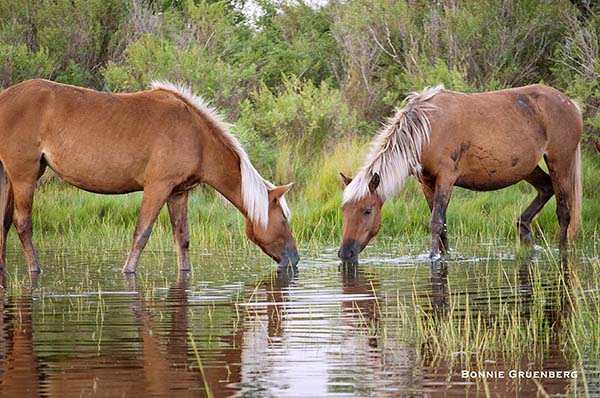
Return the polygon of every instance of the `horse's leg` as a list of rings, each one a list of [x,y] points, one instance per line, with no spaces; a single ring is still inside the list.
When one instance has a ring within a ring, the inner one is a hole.
[[[36,252],[32,241],[33,231],[33,227],[31,215],[32,209],[35,186],[39,178],[45,172],[46,164],[43,160],[38,163],[24,163],[18,165],[17,180],[9,182],[9,206],[5,207],[3,234],[3,240],[6,241],[6,236],[10,227],[10,219],[14,224],[18,235],[22,245],[23,250],[30,273],[36,273],[41,271],[38,261]],[[4,260],[5,250],[5,243],[1,253]]]
[[[438,177],[434,194],[432,211],[430,224],[431,242],[430,259],[437,259],[439,256],[439,249],[442,233],[446,228],[445,224],[447,207],[450,199],[454,180]]]
[[[188,271],[192,268],[190,267],[189,248],[189,231],[187,215],[188,207],[188,191],[177,193],[172,193],[167,200],[167,204],[171,221],[173,236],[176,248],[178,260],[179,271]]]
[[[171,192],[172,187],[163,185],[148,185],[144,190],[140,212],[134,233],[132,247],[129,253],[125,264],[122,270],[123,273],[135,273],[141,253],[145,246],[152,231],[152,228],[154,223]]]
[[[537,166],[531,174],[524,179],[536,188],[537,192],[537,196],[521,215],[516,223],[518,228],[521,241],[534,245],[534,241],[530,226],[530,224],[537,216],[544,206],[553,195],[552,181],[549,175],[538,166]]]
[[[434,190],[425,184],[421,183],[421,187],[426,199],[428,206],[430,210],[430,215],[433,210],[434,194]],[[440,237],[441,250],[443,253],[447,253],[449,249],[448,241],[447,236],[447,224],[444,216],[443,224],[444,224]]]
[[[570,190],[567,173],[565,172],[569,169],[567,165],[547,159],[548,166],[550,170],[550,175],[557,205],[556,212],[560,229],[559,236],[559,247],[562,252],[564,252],[567,246],[567,234],[569,225],[571,218],[569,208],[569,200]]]
[[[30,181],[19,181],[12,184],[13,189],[14,209],[13,222],[20,240],[28,266],[30,272],[39,272],[40,270],[36,253],[32,241],[32,236],[33,232],[31,215],[36,178],[34,178]]]
[[[12,187],[7,175],[3,168],[2,164],[0,162],[0,271],[6,266],[6,256],[7,236],[13,221],[13,214],[14,204]]]

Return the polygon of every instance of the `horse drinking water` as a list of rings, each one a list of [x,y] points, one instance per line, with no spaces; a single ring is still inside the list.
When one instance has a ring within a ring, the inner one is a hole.
[[[189,191],[202,182],[211,186],[227,199],[246,217],[246,235],[280,265],[298,263],[298,254],[288,221],[290,214],[284,196],[292,184],[277,187],[262,178],[253,166],[242,147],[216,112],[187,88],[164,82],[154,82],[150,91],[128,94],[112,94],[36,79],[17,84],[0,93],[0,270],[5,266],[7,233],[14,222],[30,272],[40,271],[33,244],[31,213],[35,184],[48,165],[65,181],[87,191],[105,194],[118,194],[143,190],[143,197],[132,246],[123,269],[125,273],[135,272],[141,252],[146,244],[157,216],[166,202],[169,211],[180,271],[190,270],[187,210]]]
[[[381,209],[386,199],[396,194],[411,174],[419,181],[431,212],[430,229],[431,236],[430,257],[437,258],[440,252],[448,249],[446,226],[446,212],[453,186],[479,191],[494,190],[510,186],[524,179],[536,188],[537,196],[516,221],[521,241],[533,243],[530,224],[551,197],[556,195],[561,250],[566,248],[567,238],[575,239],[579,228],[582,196],[580,142],[583,124],[577,105],[557,90],[538,84],[524,87],[484,93],[470,94],[449,91],[440,86],[409,95],[405,105],[373,139],[371,150],[354,180],[341,175],[346,185],[343,196],[342,209],[344,217],[343,236],[339,256],[343,261],[356,262],[359,254],[378,232],[381,224]],[[548,174],[538,165],[543,157],[548,167]]]

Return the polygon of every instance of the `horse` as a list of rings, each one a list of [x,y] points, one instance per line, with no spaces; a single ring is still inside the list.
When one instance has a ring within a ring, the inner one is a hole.
[[[415,176],[420,184],[430,210],[430,258],[435,260],[448,250],[446,211],[454,185],[476,191],[488,191],[504,188],[525,180],[537,190],[537,196],[516,221],[520,239],[529,244],[534,243],[530,224],[553,194],[557,202],[556,212],[560,229],[560,248],[564,250],[568,239],[576,239],[580,224],[582,195],[580,143],[583,123],[578,105],[557,90],[540,84],[528,86],[489,92],[469,94],[445,90],[443,85],[412,93],[405,99],[405,103],[372,140],[371,148],[355,178],[341,177],[345,185],[342,203],[343,221],[343,237],[338,255],[343,262],[357,262],[359,254],[379,231],[381,224],[381,209],[385,201],[396,194],[409,176]],[[543,157],[550,173],[545,172],[539,165]]]
[[[284,196],[292,184],[277,186],[261,177],[237,139],[230,133],[230,127],[216,111],[186,86],[162,81],[153,81],[150,90],[134,93],[112,94],[35,78],[10,87],[0,93],[0,270],[6,266],[6,241],[10,226],[14,223],[30,272],[41,271],[32,241],[32,222],[31,213],[36,183],[48,166],[64,181],[86,191],[102,194],[122,194],[143,190],[142,201],[131,248],[122,271],[126,273],[135,273],[140,255],[148,240],[154,223],[162,207],[167,204],[180,271],[190,271],[188,214],[188,199],[190,190],[200,184],[210,185],[236,207],[246,217],[246,236],[281,266],[297,265],[299,256],[289,223],[290,211]]]

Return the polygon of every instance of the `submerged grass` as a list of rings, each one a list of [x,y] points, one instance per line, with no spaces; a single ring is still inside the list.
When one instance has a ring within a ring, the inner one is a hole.
[[[512,369],[517,370],[565,369],[577,372],[577,377],[570,381],[569,394],[590,396],[590,388],[600,381],[594,371],[600,367],[600,328],[597,323],[600,316],[600,263],[598,258],[572,258],[562,262],[556,259],[554,251],[546,246],[542,255],[517,257],[517,263],[523,263],[516,268],[514,259],[505,262],[494,259],[483,264],[472,264],[466,267],[453,263],[431,266],[431,286],[429,290],[415,284],[411,295],[385,294],[380,305],[382,319],[387,319],[378,334],[387,341],[399,341],[414,347],[423,364],[446,363],[450,372],[464,370],[487,371]],[[487,381],[483,378],[469,380],[484,390]],[[446,267],[453,267],[454,278],[448,278]],[[468,273],[482,273],[479,278]]]

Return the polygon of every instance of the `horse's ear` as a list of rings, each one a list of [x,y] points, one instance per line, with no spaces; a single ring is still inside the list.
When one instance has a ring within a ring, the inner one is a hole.
[[[339,174],[343,183],[347,186],[348,185],[352,182],[352,178],[347,177],[342,173],[340,172]]]
[[[598,151],[600,152],[600,142],[596,142],[595,145]]]
[[[293,185],[293,183],[288,183],[290,184],[275,187],[269,191],[269,197],[273,199],[278,199],[282,197]]]
[[[380,183],[380,177],[378,173],[374,173],[369,183],[369,189],[371,193],[375,193],[376,190]]]

